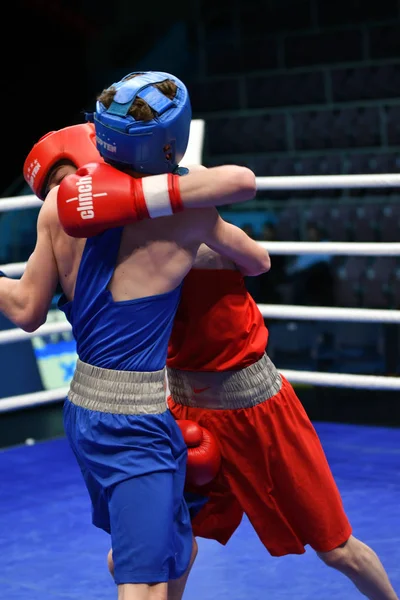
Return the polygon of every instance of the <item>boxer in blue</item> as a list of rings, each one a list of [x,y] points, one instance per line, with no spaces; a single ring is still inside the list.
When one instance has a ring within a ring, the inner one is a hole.
[[[72,324],[79,357],[76,370],[64,408],[65,430],[82,472],[92,501],[93,523],[111,534],[119,600],[166,599],[168,581],[184,575],[190,561],[192,538],[189,515],[183,499],[186,447],[177,424],[165,406],[164,373],[168,341],[179,299],[182,280],[191,267],[201,242],[206,243],[238,264],[244,273],[254,275],[269,270],[269,259],[266,253],[240,230],[222,220],[214,209],[196,209],[172,215],[171,207],[212,197],[216,204],[249,199],[255,195],[255,178],[251,171],[238,167],[223,167],[179,177],[173,174],[188,137],[190,113],[187,109],[188,98],[183,84],[172,76],[152,73],[124,81],[116,86],[122,92],[111,111],[107,134],[107,148],[131,143],[135,161],[125,166],[129,173],[164,173],[137,181],[149,215],[161,218],[123,226],[136,215],[124,215],[123,222],[102,234],[96,222],[90,239],[68,237],[60,226],[58,215],[60,209],[59,188],[53,186],[71,165],[62,164],[42,178],[40,161],[27,163],[27,178],[33,187],[38,177],[50,189],[39,215],[37,244],[20,281],[0,278],[0,310],[18,325],[31,332],[44,322],[59,280],[65,293],[59,305]],[[82,219],[94,220],[92,213],[96,214],[91,174],[79,172],[64,179],[75,189],[75,196],[63,197],[63,202],[77,202]],[[172,116],[163,138],[151,135],[151,119],[129,116],[130,107],[147,105],[147,101]],[[165,80],[177,86],[172,105],[161,98]],[[145,121],[150,124],[143,137],[137,130]],[[185,120],[173,118],[178,111],[184,111]],[[117,110],[124,111],[131,104],[125,114],[111,114]],[[114,192],[118,186],[116,177],[112,183]],[[157,163],[158,154],[168,154]]]

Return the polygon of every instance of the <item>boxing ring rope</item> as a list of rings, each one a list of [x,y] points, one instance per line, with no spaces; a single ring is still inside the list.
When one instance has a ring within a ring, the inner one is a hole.
[[[382,187],[387,188],[400,187],[400,174],[375,174],[373,175],[341,175],[278,177],[257,177],[257,190],[335,189],[342,188],[371,188]],[[400,311],[392,310],[280,305],[259,304],[263,317],[286,320],[322,320],[385,323],[400,324]],[[273,255],[290,255],[297,254],[363,256],[400,256],[400,243],[312,242],[258,242]],[[384,376],[345,374],[289,370],[284,369],[279,371],[293,384],[305,384],[329,387],[340,387],[400,391],[400,378]],[[68,392],[68,387],[60,388],[0,399],[0,412],[6,412],[62,400]],[[18,342],[35,337],[70,332],[71,328],[68,322],[45,323],[33,333],[28,333],[18,328],[0,331],[0,344]],[[32,195],[0,199],[0,211],[20,210],[41,206],[42,202]],[[11,277],[21,276],[27,263],[13,263],[0,266],[1,270]]]
[[[349,256],[400,256],[400,243],[395,242],[385,243],[334,242],[290,242],[258,241],[259,245],[266,249],[272,255],[286,255],[301,254]],[[0,269],[4,271],[9,277],[20,276],[24,270],[26,265],[25,261],[20,263],[11,263],[0,265]],[[0,204],[0,213],[1,211],[1,202]]]
[[[293,384],[301,384],[316,385],[324,387],[340,387],[356,389],[371,389],[391,391],[400,391],[400,378],[384,376],[374,376],[366,375],[344,374],[278,369],[281,374]],[[3,413],[46,404],[63,400],[67,395],[69,387],[63,387],[55,389],[8,397],[0,399],[0,414]]]
[[[387,243],[351,242],[280,242],[259,241],[260,246],[268,250],[271,255],[291,255],[296,254],[317,255],[321,255],[364,256],[400,256],[400,243],[391,242]]]
[[[300,176],[256,177],[257,191],[294,190],[302,190],[354,188],[387,188],[400,187],[400,174],[389,174],[338,175]],[[26,208],[40,207],[42,203],[35,195],[26,195],[25,196],[11,197],[0,199],[0,211],[20,210]]]
[[[364,188],[391,188],[400,186],[400,174],[365,174],[343,175],[294,176],[264,177],[257,177],[257,190],[261,191],[270,190],[313,190],[317,189]]]
[[[265,304],[259,304],[258,306],[264,318],[270,318],[284,320],[309,320],[313,321],[318,320],[362,322],[367,323],[387,323],[400,324],[400,311],[395,310],[375,309],[362,309],[327,307]],[[13,328],[6,330],[0,331],[0,345],[10,343],[24,341],[33,337],[50,335],[60,333],[71,332],[71,327],[69,322],[58,322],[46,323],[33,332],[26,332],[18,328]]]

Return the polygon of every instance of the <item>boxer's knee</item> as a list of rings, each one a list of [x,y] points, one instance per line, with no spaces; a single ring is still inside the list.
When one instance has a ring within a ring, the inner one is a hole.
[[[195,537],[193,537],[192,546],[191,556],[189,565],[188,570],[190,570],[197,556],[198,552],[198,545]],[[108,570],[113,579],[114,579],[114,566],[112,549],[110,549],[107,556],[107,564]]]
[[[353,536],[350,536],[348,540],[338,547],[328,552],[317,552],[317,554],[326,565],[339,571],[347,575],[356,574],[362,569],[364,563],[368,561],[371,550],[370,548]]]
[[[198,546],[196,538],[193,535],[192,550],[189,568],[191,568],[198,554]]]
[[[114,564],[113,560],[112,549],[110,549],[107,556],[107,565],[109,572],[113,579],[114,579]]]

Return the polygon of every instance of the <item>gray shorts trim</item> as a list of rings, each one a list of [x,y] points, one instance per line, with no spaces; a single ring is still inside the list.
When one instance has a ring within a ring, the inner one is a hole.
[[[117,414],[135,415],[148,414],[160,414],[166,411],[165,386],[165,368],[159,371],[149,372],[121,371],[96,367],[88,364],[78,359],[74,375],[70,387],[68,398],[75,405],[95,411]]]
[[[168,382],[172,398],[176,403],[192,407],[212,409],[234,409],[247,408],[258,405],[278,393],[282,385],[281,377],[266,353],[261,359],[252,365],[238,371],[212,372],[198,372],[178,370],[169,368],[167,370]]]

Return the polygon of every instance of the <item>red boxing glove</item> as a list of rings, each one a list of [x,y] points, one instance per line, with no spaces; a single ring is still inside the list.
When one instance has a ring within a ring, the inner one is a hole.
[[[66,233],[73,237],[82,238],[91,237],[107,229],[125,225],[145,219],[171,215],[184,209],[180,195],[178,175],[164,174],[135,179],[129,175],[107,164],[101,163],[91,163],[77,170],[77,172],[64,178],[59,187],[57,201],[59,220]]]
[[[189,420],[177,420],[177,423],[181,430],[185,442],[188,447],[188,455],[186,477],[186,484],[190,486],[200,487],[209,483],[214,479],[218,472],[221,464],[221,457],[219,448],[215,438],[209,431],[193,421]]]

